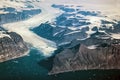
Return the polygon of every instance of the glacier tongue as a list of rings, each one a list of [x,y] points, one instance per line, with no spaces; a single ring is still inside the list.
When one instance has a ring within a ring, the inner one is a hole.
[[[47,56],[51,55],[51,52],[52,54],[55,49],[56,51],[56,44],[53,42],[43,38],[37,35],[31,31],[29,29],[37,26],[41,24],[42,23],[49,21],[55,18],[59,12],[60,11],[54,10],[55,9],[51,7],[51,4],[41,3],[38,4],[42,6],[38,6],[42,9],[42,13],[41,13],[37,15],[32,17],[32,18],[22,21],[21,21],[10,23],[3,24],[3,27],[8,30],[11,31],[13,31],[19,34],[23,37],[24,41],[30,44],[34,47],[40,50],[43,54],[43,55]],[[55,12],[52,12],[53,9]],[[35,4],[37,5],[36,2]]]

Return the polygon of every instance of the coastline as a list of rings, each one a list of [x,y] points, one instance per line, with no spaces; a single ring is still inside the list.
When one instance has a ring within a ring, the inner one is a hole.
[[[30,51],[29,49],[25,52],[23,52],[25,53],[21,55],[21,54],[13,57],[11,58],[7,58],[7,55],[6,58],[8,59],[4,60],[0,60],[0,64],[1,63],[11,60],[23,57],[28,55]]]

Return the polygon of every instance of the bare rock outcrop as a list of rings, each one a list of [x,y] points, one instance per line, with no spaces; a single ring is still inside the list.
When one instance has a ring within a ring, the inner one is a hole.
[[[2,62],[16,58],[26,55],[28,52],[28,48],[23,40],[21,36],[14,32],[0,31],[0,62]]]
[[[85,40],[84,39],[84,43],[83,41],[79,41],[75,40],[69,44],[61,46],[56,52],[57,52],[51,60],[53,60],[51,69],[50,70],[49,75],[51,75],[61,73],[72,71],[85,70],[102,69],[108,70],[111,69],[120,69],[120,40],[112,39],[100,39],[94,38],[90,38]],[[91,49],[90,47],[91,45]],[[93,46],[95,47],[92,47]]]

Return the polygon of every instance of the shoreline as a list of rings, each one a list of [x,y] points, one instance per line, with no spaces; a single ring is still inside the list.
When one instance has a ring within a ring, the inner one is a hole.
[[[29,48],[26,52],[23,53],[25,54],[15,56],[10,59],[9,57],[8,59],[1,61],[0,59],[0,63],[6,62],[12,60],[26,56],[30,53],[30,52]]]

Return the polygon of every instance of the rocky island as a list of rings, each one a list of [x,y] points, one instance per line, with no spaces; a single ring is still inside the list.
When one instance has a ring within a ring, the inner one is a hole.
[[[21,57],[27,54],[28,52],[28,48],[23,40],[21,36],[14,32],[10,32],[6,31],[0,29],[0,62],[2,62],[16,58]]]

